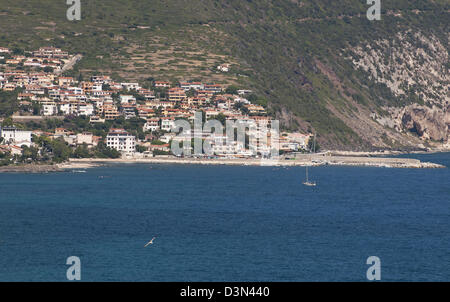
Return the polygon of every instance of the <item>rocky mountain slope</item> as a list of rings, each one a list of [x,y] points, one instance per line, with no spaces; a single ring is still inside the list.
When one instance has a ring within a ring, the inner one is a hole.
[[[82,1],[82,21],[71,22],[66,19],[67,5],[62,1],[18,0],[14,1],[0,0],[0,46],[34,48],[45,45],[53,45],[84,56],[70,75],[83,76],[98,72],[111,74],[116,77],[145,82],[153,79],[181,80],[198,79],[223,83],[231,83],[255,90],[285,128],[316,132],[320,144],[326,148],[351,150],[398,149],[412,149],[443,146],[448,141],[449,55],[450,4],[448,0],[382,0],[382,21],[368,21],[365,14],[369,6],[362,0],[244,0],[154,0]],[[222,63],[232,63],[231,73],[219,73],[213,68]]]
[[[349,57],[356,69],[360,69],[368,73],[371,80],[386,85],[401,104],[414,103],[409,105],[398,106],[394,104],[382,107],[388,113],[381,116],[376,114],[372,116],[378,123],[402,133],[414,133],[424,141],[431,141],[444,143],[448,142],[450,132],[449,123],[450,114],[449,110],[450,102],[449,86],[450,82],[449,56],[448,50],[435,35],[431,35],[427,37],[420,32],[409,30],[398,34],[391,40],[380,40],[352,49],[353,56]]]

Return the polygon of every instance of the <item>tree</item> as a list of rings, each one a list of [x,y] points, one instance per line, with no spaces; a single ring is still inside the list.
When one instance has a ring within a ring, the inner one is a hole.
[[[140,145],[136,145],[136,151],[139,153],[143,153],[148,150],[145,146]]]
[[[38,158],[39,151],[36,147],[32,147],[22,146],[22,155],[20,159],[22,162],[27,160],[30,159],[35,162]]]
[[[319,145],[315,136],[313,136],[309,139],[308,144],[309,151],[310,150],[314,152],[316,152],[320,151],[320,145]]]
[[[90,158],[91,156],[90,152],[86,144],[82,144],[84,145],[79,146],[74,150],[73,155],[74,158]]]
[[[104,142],[100,142],[97,147],[95,151],[95,156],[101,158],[119,158],[121,157],[121,153],[118,151],[114,149],[107,146]]]
[[[18,93],[19,93],[19,89],[14,90],[16,91],[0,91],[0,116],[10,116],[19,109],[19,103],[17,99]]]
[[[52,73],[54,70],[55,69],[49,66],[47,66],[43,68],[43,71],[47,73]]]
[[[62,138],[58,138],[56,139],[51,141],[50,144],[51,151],[53,155],[53,161],[58,163],[66,161],[71,156],[72,150]]]
[[[4,153],[0,152],[0,166],[6,166],[10,164],[11,164],[11,157],[10,153]]]
[[[42,107],[43,106],[39,103],[35,101],[32,102],[32,107],[33,115],[39,115],[41,111]]]
[[[13,54],[16,55],[22,55],[24,54],[24,50],[16,47],[16,48],[13,49]]]
[[[224,126],[226,125],[226,117],[223,113],[219,113],[215,118],[217,120]]]
[[[192,87],[190,90],[186,92],[186,96],[189,97],[194,97],[196,93],[196,92]]]
[[[7,127],[15,125],[13,123],[13,119],[10,117],[8,117],[4,119],[2,123],[2,127]]]
[[[232,85],[228,87],[227,87],[225,91],[227,94],[231,94],[236,95],[238,94],[238,87],[237,87],[233,85]]]

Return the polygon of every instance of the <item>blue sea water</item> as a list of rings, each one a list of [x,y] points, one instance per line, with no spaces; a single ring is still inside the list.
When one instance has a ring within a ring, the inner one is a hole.
[[[84,173],[26,174],[0,174],[0,281],[66,281],[66,259],[70,256],[80,256],[82,281],[366,281],[367,257],[376,256],[381,259],[381,276],[383,281],[450,281],[450,169],[423,170],[349,167],[321,167],[311,169],[311,177],[318,182],[318,187],[313,188],[301,186],[305,173],[304,168],[156,165],[113,165],[91,169]],[[450,154],[415,155],[414,157],[450,166]],[[144,249],[145,245],[153,236],[157,237],[154,244]]]

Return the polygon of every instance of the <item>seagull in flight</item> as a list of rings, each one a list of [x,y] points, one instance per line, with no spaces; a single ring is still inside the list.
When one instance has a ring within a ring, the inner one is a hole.
[[[152,244],[153,244],[153,243],[156,238],[155,236],[151,241],[147,243],[144,247],[146,247]]]

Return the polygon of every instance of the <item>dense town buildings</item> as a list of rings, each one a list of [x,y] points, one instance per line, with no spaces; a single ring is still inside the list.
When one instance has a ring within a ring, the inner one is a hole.
[[[93,76],[87,80],[79,80],[66,76],[58,76],[60,70],[74,57],[60,49],[49,47],[43,47],[36,51],[26,53],[26,55],[14,55],[11,50],[0,46],[0,54],[5,58],[0,63],[0,90],[7,91],[20,90],[17,99],[22,107],[34,105],[40,109],[32,114],[46,117],[83,116],[89,119],[91,124],[103,123],[121,118],[128,120],[138,118],[145,120],[142,132],[158,134],[153,138],[168,143],[174,138],[167,134],[172,131],[177,119],[184,119],[191,122],[196,112],[202,111],[207,120],[220,118],[222,121],[251,120],[256,123],[256,130],[248,131],[249,135],[260,137],[262,129],[271,123],[264,106],[253,104],[246,98],[253,91],[242,89],[234,93],[226,93],[226,86],[214,83],[187,81],[172,84],[168,81],[153,81],[153,87],[141,87],[139,83],[131,82],[117,82],[109,76]],[[107,146],[126,154],[134,153],[137,145],[147,146],[151,150],[167,150],[138,139],[122,129],[112,129],[104,140]],[[284,135],[276,142],[284,153],[306,149],[309,136],[297,133]],[[53,135],[63,137],[68,144],[75,146],[84,144],[90,147],[97,145],[99,139],[94,139],[92,133],[64,133],[58,128]],[[4,128],[2,135],[4,142],[14,146],[31,145],[31,132],[10,128]],[[244,146],[237,144],[225,146],[221,137],[213,137],[213,148],[218,156],[234,154],[241,156],[252,156]],[[258,145],[257,153],[266,154],[271,150]]]

